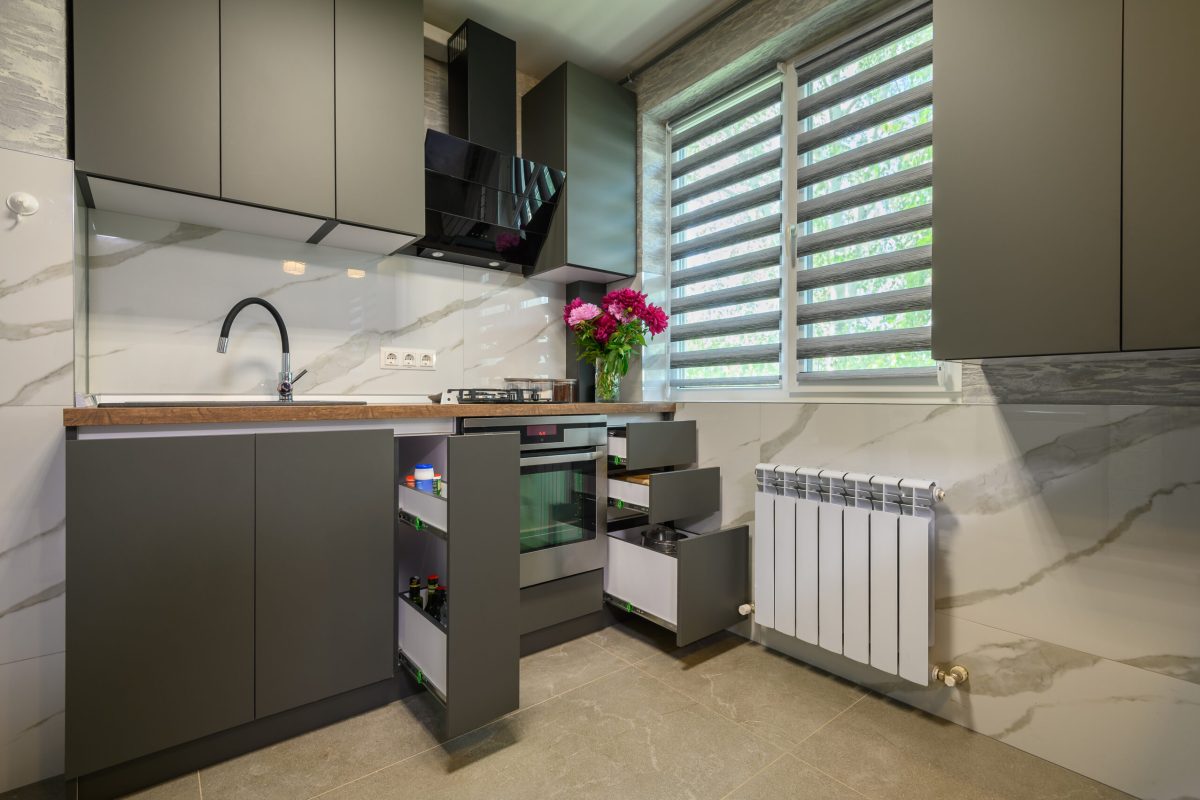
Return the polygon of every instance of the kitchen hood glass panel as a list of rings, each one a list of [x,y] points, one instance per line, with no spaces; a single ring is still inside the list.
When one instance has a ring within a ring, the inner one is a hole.
[[[428,130],[425,139],[426,235],[401,252],[427,257],[438,251],[443,259],[480,266],[512,268],[533,266],[537,260],[557,207],[556,202],[565,184],[565,174],[561,171],[512,155],[507,155],[437,131]]]

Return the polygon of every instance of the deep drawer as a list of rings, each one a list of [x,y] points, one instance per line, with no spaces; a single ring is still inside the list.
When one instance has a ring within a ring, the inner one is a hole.
[[[743,619],[738,607],[749,602],[748,527],[739,527],[701,534],[682,531],[685,537],[676,543],[676,552],[670,556],[641,544],[641,528],[608,534],[608,565],[605,571],[605,599],[612,605],[643,617],[676,633],[677,644],[682,646],[736,624]]]

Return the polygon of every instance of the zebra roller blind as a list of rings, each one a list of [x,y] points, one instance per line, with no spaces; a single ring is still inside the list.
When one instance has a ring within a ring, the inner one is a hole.
[[[772,385],[780,384],[783,160],[782,76],[773,73],[671,125],[671,303],[670,352],[671,384],[676,387]]]
[[[937,371],[930,356],[933,139],[933,31],[931,6],[925,6],[891,21],[829,53],[794,65],[798,88],[796,104],[797,199],[792,240],[796,259],[796,353],[798,378],[913,375]]]

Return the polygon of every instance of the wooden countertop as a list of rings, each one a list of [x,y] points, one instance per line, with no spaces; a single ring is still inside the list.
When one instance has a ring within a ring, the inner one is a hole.
[[[674,413],[675,403],[650,402],[642,403],[504,404],[407,404],[239,406],[235,405],[207,406],[68,408],[62,412],[65,427],[92,426],[208,424],[262,422],[291,422],[345,420],[381,420],[415,418],[443,418],[517,416],[541,416],[597,414]]]

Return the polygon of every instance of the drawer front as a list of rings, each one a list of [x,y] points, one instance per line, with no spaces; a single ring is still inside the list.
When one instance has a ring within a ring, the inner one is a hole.
[[[524,588],[520,593],[520,631],[522,635],[597,612],[603,607],[603,570],[598,569],[592,571]]]
[[[649,476],[649,486],[613,478],[608,481],[608,495],[610,499],[647,511],[650,523],[658,523],[705,517],[720,510],[720,471],[718,467],[658,473]]]
[[[744,619],[738,611],[739,606],[750,601],[749,535],[747,526],[739,526],[684,539],[678,543],[678,576],[677,580],[679,613],[676,632],[678,645],[683,646],[736,624]]]
[[[625,428],[625,437],[610,436],[610,455],[619,456],[621,465],[630,470],[639,470],[693,464],[697,459],[697,436],[696,421],[689,420],[629,423]]]

